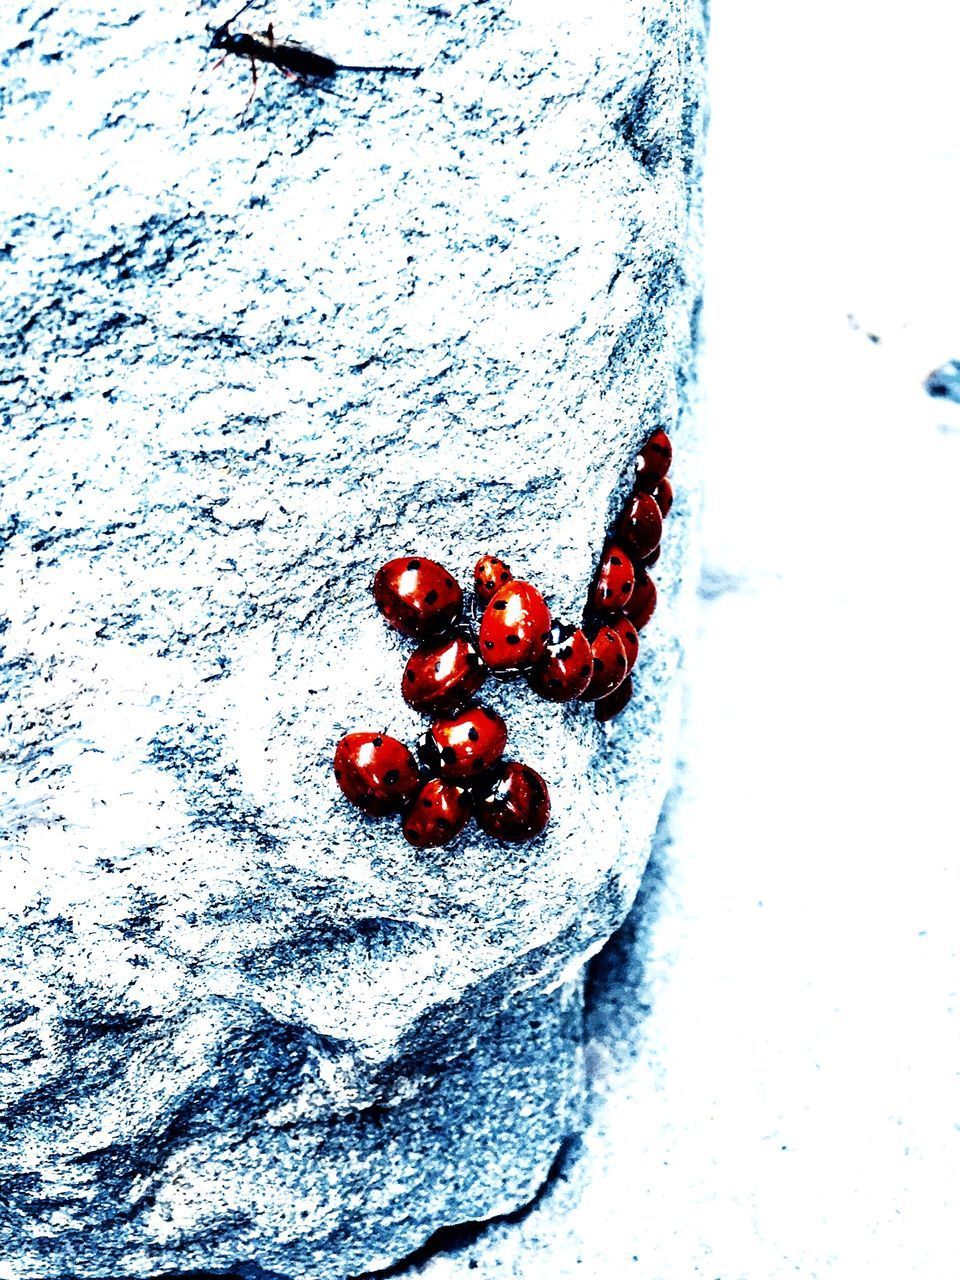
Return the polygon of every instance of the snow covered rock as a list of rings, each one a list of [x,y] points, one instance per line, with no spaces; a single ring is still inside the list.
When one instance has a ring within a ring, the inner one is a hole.
[[[250,69],[239,57],[202,67],[208,33],[233,7],[89,0],[58,8],[28,0],[3,33],[8,177],[1,198],[4,447],[2,464],[3,929],[0,938],[0,1276],[63,1280],[211,1271],[330,1280],[388,1265],[446,1225],[506,1211],[530,1199],[583,1114],[583,969],[630,908],[670,774],[696,489],[689,374],[696,324],[702,12],[694,0],[638,0],[614,6],[560,4],[292,3],[242,17],[350,63],[421,66],[419,76],[341,73],[324,94],[266,68],[244,119]],[[465,581],[478,554],[494,550],[541,587],[558,616],[575,616],[639,444],[659,425],[672,432],[678,497],[656,573],[662,603],[644,638],[632,708],[611,726],[597,726],[588,708],[549,706],[514,684],[489,695],[510,726],[509,751],[548,779],[555,813],[545,836],[527,846],[503,847],[472,828],[451,850],[415,852],[390,820],[368,821],[341,799],[329,764],[346,730],[381,727],[411,743],[423,725],[398,696],[407,645],[383,625],[367,588],[379,562],[410,550],[438,559]]]

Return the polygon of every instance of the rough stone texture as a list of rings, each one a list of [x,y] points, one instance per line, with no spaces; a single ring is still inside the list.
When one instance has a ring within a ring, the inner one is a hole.
[[[341,76],[327,97],[269,71],[244,123],[245,67],[201,68],[207,7],[78,2],[65,9],[29,2],[3,35],[6,180],[3,189],[3,478],[4,912],[0,1066],[0,1276],[87,1279],[206,1269],[327,1280],[387,1265],[445,1225],[507,1211],[531,1197],[583,1113],[583,966],[623,919],[638,886],[668,778],[678,711],[677,669],[691,576],[688,532],[697,508],[688,379],[698,288],[695,243],[702,15],[698,5],[660,0],[595,7],[531,4],[278,6],[274,25],[344,62],[417,64],[421,77]],[[551,708],[517,685],[490,694],[510,724],[510,753],[542,771],[554,795],[554,822],[532,846],[504,848],[473,831],[450,852],[414,853],[390,821],[366,821],[339,798],[328,762],[347,729],[380,726],[410,741],[423,724],[398,698],[405,643],[386,632],[366,588],[378,562],[409,549],[436,557],[464,579],[479,551],[495,550],[542,587],[559,615],[575,613],[638,444],[659,425],[672,431],[679,493],[657,575],[662,604],[645,636],[633,708],[606,728],[584,708]]]

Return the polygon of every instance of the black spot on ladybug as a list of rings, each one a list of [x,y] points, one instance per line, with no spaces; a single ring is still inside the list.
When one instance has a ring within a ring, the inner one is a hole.
[[[598,671],[602,670],[604,665],[602,660],[598,658],[594,658],[594,670]]]
[[[507,607],[507,603],[504,601],[496,601],[494,604],[494,609],[498,611],[504,611]]]
[[[399,781],[399,771],[395,769],[390,769],[385,775],[384,780],[387,785],[393,785]]]
[[[410,682],[415,682],[415,675],[413,671],[408,670],[406,673],[406,679]]]
[[[471,741],[475,742],[479,740],[479,733],[476,728],[471,726],[468,732],[468,736]]]
[[[455,750],[448,746],[443,748],[440,754],[441,756],[441,760],[446,764],[452,764],[456,762],[457,758]]]
[[[448,577],[445,580],[445,584],[449,590],[454,588],[454,584],[453,580]]]
[[[626,659],[624,655],[617,655],[617,665],[625,668],[627,664]]]
[[[341,770],[334,768],[335,780],[339,781],[341,777]]]
[[[383,740],[381,736],[377,736],[373,741],[373,746],[379,747],[383,745]]]
[[[446,819],[442,817],[438,817],[436,820],[436,825],[438,829],[442,829],[444,830],[448,828],[450,824]]]
[[[500,574],[500,582],[506,583],[509,579],[509,574],[505,571]]]
[[[432,588],[430,591],[426,593],[424,600],[427,605],[433,605],[438,600],[438,592]]]
[[[591,664],[585,664],[581,669],[580,674],[581,678],[586,676],[592,669]]]
[[[431,808],[433,806],[433,802],[428,798],[424,798],[421,803],[422,803],[423,807],[427,808]]]
[[[508,645],[516,645],[520,643],[520,639],[519,635],[515,634],[510,634],[506,637],[506,641]]]
[[[489,640],[484,643],[484,647],[488,649],[494,649],[494,642]]]
[[[408,570],[417,571],[420,567],[420,560],[410,560],[407,566]]]
[[[549,686],[553,688],[558,689],[562,688],[562,681],[557,677],[555,676],[550,678],[548,682]]]
[[[619,556],[611,556],[610,562],[612,565],[619,566],[623,563]]]

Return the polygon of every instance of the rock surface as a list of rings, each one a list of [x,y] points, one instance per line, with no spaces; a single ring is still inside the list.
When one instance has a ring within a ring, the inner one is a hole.
[[[346,63],[417,64],[420,76],[340,75],[328,96],[267,70],[245,121],[245,65],[201,68],[205,24],[230,12],[122,0],[57,9],[31,2],[5,32],[4,375],[3,525],[4,875],[0,1073],[0,1276],[90,1279],[207,1269],[327,1280],[386,1266],[445,1225],[507,1211],[532,1197],[583,1112],[583,969],[630,908],[670,774],[696,497],[688,380],[698,286],[695,243],[702,16],[698,6],[654,0],[591,14],[572,4],[285,6],[269,13],[276,27]],[[423,726],[397,692],[407,646],[383,626],[367,589],[377,563],[410,549],[438,558],[463,580],[480,551],[496,551],[543,589],[558,615],[575,615],[638,444],[661,424],[673,434],[678,496],[656,573],[662,604],[644,639],[633,707],[611,726],[597,726],[587,708],[551,708],[517,685],[490,694],[510,725],[509,753],[537,767],[551,786],[555,818],[540,841],[507,849],[473,830],[450,852],[414,853],[390,821],[369,822],[342,801],[329,772],[334,743],[349,728],[382,727],[410,742]]]

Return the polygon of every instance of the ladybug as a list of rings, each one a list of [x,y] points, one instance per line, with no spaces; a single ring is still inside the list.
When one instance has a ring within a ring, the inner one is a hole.
[[[635,572],[630,558],[622,548],[611,544],[603,554],[591,594],[592,607],[599,612],[611,612],[626,606],[634,589]]]
[[[474,583],[475,597],[481,604],[486,605],[497,591],[512,580],[513,576],[508,566],[498,557],[487,554],[478,560],[474,569]]]
[[[653,495],[660,509],[663,518],[667,517],[672,507],[674,498],[673,488],[669,480],[665,478],[660,481]]]
[[[668,434],[659,428],[650,437],[641,449],[636,462],[636,486],[639,491],[652,494],[669,470],[672,459],[672,447]]]
[[[487,674],[474,641],[463,634],[455,634],[450,637],[426,642],[418,647],[408,660],[403,675],[401,687],[404,700],[415,710],[426,713],[444,713],[470,702],[485,681]]]
[[[356,805],[370,815],[381,816],[403,807],[416,791],[420,781],[416,761],[407,747],[395,739],[384,734],[364,732],[346,734],[337,745],[334,760],[334,775],[343,793]]]
[[[604,697],[613,692],[624,680],[627,674],[628,662],[623,640],[609,625],[600,628],[591,645],[593,660],[593,670],[590,681],[582,697],[587,701],[594,701]]]
[[[403,822],[403,833],[408,842],[419,848],[437,847],[449,843],[457,837],[467,824],[470,816],[470,807],[466,790],[455,783],[438,778],[433,778],[426,782],[417,794]]]
[[[529,672],[529,683],[538,695],[551,701],[564,702],[580,697],[589,683],[593,668],[593,659],[589,640],[581,629],[555,622],[551,627],[545,653]]]
[[[627,663],[627,675],[632,671],[639,655],[640,645],[638,632],[635,625],[628,616],[622,616],[609,622],[609,628],[619,636],[623,644]]]
[[[626,679],[610,694],[594,702],[594,712],[597,721],[602,723],[612,719],[623,711],[631,699],[633,690],[632,677],[628,675]]]
[[[658,544],[653,551],[644,556],[637,559],[636,563],[643,569],[648,569],[652,567],[659,561],[661,553],[661,544]]]
[[[633,494],[627,505],[618,527],[618,534],[629,554],[642,558],[655,549],[660,542],[662,530],[662,518],[660,509],[652,495],[641,492]]]
[[[550,815],[550,803],[548,789],[542,777],[530,767],[516,761],[506,761],[501,763],[487,784],[474,798],[474,812],[478,825],[487,833],[501,840],[518,843],[533,839],[545,829]]]
[[[541,594],[528,582],[514,579],[498,590],[486,606],[481,621],[479,635],[481,654],[485,662],[494,670],[508,670],[529,666],[542,656],[549,638],[551,619],[549,610]]]
[[[645,571],[641,571],[638,575],[631,601],[625,611],[627,617],[639,632],[650,620],[655,610],[657,602],[657,590],[654,582]]]
[[[452,576],[436,562],[422,557],[402,557],[387,562],[378,570],[373,582],[373,592],[377,605],[390,625],[405,634],[416,639],[431,637],[447,630],[460,619],[463,603],[462,590]]]
[[[442,778],[458,780],[472,777],[496,764],[502,755],[507,739],[507,726],[498,714],[482,706],[475,706],[451,717],[435,720],[417,744],[421,760],[426,769]]]

